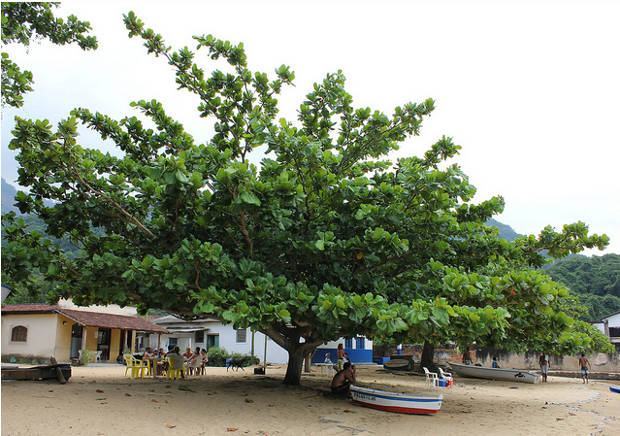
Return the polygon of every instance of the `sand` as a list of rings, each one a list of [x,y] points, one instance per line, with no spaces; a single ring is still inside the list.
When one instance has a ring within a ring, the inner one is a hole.
[[[392,435],[417,434],[440,435],[480,434],[491,435],[620,435],[620,395],[609,392],[607,382],[592,382],[586,386],[576,379],[552,378],[546,386],[458,378],[454,388],[443,389],[444,403],[441,411],[435,416],[414,416],[388,413],[360,407],[348,401],[325,396],[319,389],[328,387],[328,378],[317,371],[304,376],[301,387],[287,387],[280,382],[285,368],[268,368],[267,377],[253,376],[251,370],[227,373],[224,368],[208,368],[208,376],[173,382],[162,379],[131,380],[123,376],[124,366],[75,367],[70,382],[64,386],[54,382],[2,382],[2,435],[186,435]],[[422,377],[390,374],[374,367],[360,367],[357,372],[360,384],[393,391],[427,393]]]

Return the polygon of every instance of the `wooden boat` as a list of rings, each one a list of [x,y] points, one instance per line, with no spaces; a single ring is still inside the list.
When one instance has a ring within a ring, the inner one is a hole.
[[[441,395],[423,396],[411,394],[394,393],[386,391],[372,389],[351,385],[350,390],[352,399],[355,403],[372,408],[385,411],[409,414],[436,414],[440,409],[442,404],[443,396]]]
[[[29,381],[53,379],[57,379],[59,382],[64,383],[71,377],[71,366],[68,364],[51,364],[32,367],[22,368],[16,366],[8,367],[3,365],[1,372],[2,380],[25,380]]]
[[[385,370],[407,371],[411,371],[414,366],[413,355],[391,355],[389,361],[385,362],[383,366]]]
[[[449,365],[454,373],[462,377],[496,380],[529,383],[540,383],[541,379],[540,375],[534,372],[526,370],[503,368],[491,368],[479,366],[454,363],[450,362]]]
[[[613,385],[609,387],[609,390],[614,393],[620,393],[620,386],[617,386]]]

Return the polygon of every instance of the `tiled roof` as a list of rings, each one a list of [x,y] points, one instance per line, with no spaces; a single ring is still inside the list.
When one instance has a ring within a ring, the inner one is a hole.
[[[91,326],[105,328],[117,328],[129,330],[135,330],[158,333],[167,333],[166,329],[158,325],[139,317],[110,314],[105,313],[66,309],[55,305],[37,304],[25,304],[21,305],[7,305],[2,307],[2,314],[9,314],[46,313],[58,313],[63,315],[84,326]]]

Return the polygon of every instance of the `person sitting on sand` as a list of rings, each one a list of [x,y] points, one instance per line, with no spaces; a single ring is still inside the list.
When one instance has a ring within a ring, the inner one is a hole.
[[[350,386],[351,384],[355,383],[356,379],[355,368],[350,362],[345,362],[343,365],[343,369],[337,372],[337,374],[333,377],[331,385],[331,389],[332,393],[342,395],[348,395]]]
[[[500,368],[499,364],[498,363],[497,358],[495,355],[492,360],[492,368]]]
[[[581,357],[579,359],[579,366],[580,366],[583,383],[589,383],[588,369],[591,370],[591,365],[588,359],[586,358],[584,353],[581,353]]]
[[[539,358],[539,365],[541,370],[542,378],[542,382],[546,384],[547,380],[548,372],[550,368],[549,360],[547,358],[545,354],[541,354]]]

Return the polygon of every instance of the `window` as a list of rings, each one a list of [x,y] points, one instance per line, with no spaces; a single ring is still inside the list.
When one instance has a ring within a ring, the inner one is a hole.
[[[352,349],[352,338],[345,338],[345,343],[344,348],[347,349]]]
[[[239,343],[245,343],[247,339],[247,329],[237,329],[236,332],[236,342]]]
[[[11,341],[16,342],[26,342],[27,340],[27,328],[24,326],[17,326],[12,329],[11,337]]]
[[[168,340],[168,346],[171,347],[177,346],[177,338],[171,337]]]
[[[204,330],[200,330],[195,332],[195,342],[198,343],[203,343],[204,341]]]
[[[356,349],[362,350],[365,349],[365,337],[357,337],[356,340]]]

